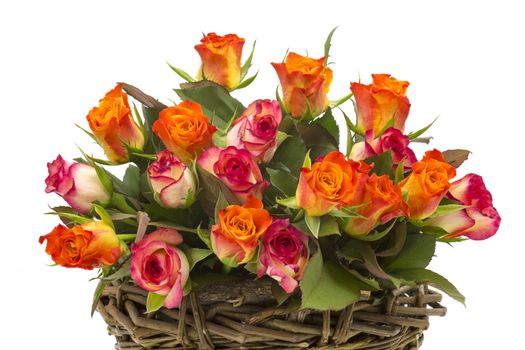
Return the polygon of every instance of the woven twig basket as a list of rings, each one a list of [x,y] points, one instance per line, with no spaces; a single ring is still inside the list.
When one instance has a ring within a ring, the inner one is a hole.
[[[339,311],[300,310],[291,312],[287,306],[277,307],[271,291],[271,284],[259,280],[236,283],[210,285],[185,297],[179,309],[163,309],[149,314],[145,314],[146,292],[130,283],[107,286],[97,308],[108,325],[109,333],[117,338],[116,350],[166,349],[323,349],[410,350],[419,349],[423,340],[423,331],[429,327],[429,316],[446,314],[446,309],[440,303],[442,295],[423,284],[416,287],[404,287],[394,290],[362,294],[361,300]]]

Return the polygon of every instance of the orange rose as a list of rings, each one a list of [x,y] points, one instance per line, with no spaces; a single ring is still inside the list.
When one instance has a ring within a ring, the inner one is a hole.
[[[351,90],[354,96],[356,102],[358,123],[358,129],[364,134],[367,130],[372,130],[376,136],[384,129],[392,118],[394,118],[394,123],[393,127],[403,131],[410,108],[410,103],[406,95],[406,91],[409,85],[408,81],[400,81],[387,74],[372,74],[373,84],[367,85],[356,83],[351,83]]]
[[[200,105],[190,101],[183,101],[178,105],[173,107],[169,107],[161,111],[158,120],[154,122],[152,129],[155,134],[161,139],[166,147],[180,159],[184,162],[188,163],[197,156],[207,147],[211,144],[212,136],[216,129],[216,127],[209,123],[208,119],[203,113]]]
[[[211,235],[211,241],[213,250],[222,262],[226,265],[234,267],[247,262],[253,257],[258,247],[259,239],[266,230],[272,224],[272,219],[270,215],[263,207],[263,203],[258,199],[253,196],[249,196],[246,202],[242,207],[238,205],[231,205],[218,212],[220,222],[212,226]]]
[[[55,263],[61,266],[72,268],[80,268],[90,270],[96,267],[111,266],[118,260],[125,248],[116,235],[111,227],[101,221],[95,221],[71,228],[59,224],[51,233],[40,237],[39,242],[42,243],[47,239],[46,253],[50,255]]]
[[[201,39],[201,44],[196,45],[195,48],[200,56],[202,63],[197,78],[202,79],[203,75],[207,79],[215,82],[230,90],[238,86],[241,79],[241,61],[242,51],[245,40],[234,34],[230,34],[223,36],[219,36],[214,33],[210,33]]]
[[[401,191],[407,193],[407,202],[409,209],[411,219],[424,219],[433,214],[442,199],[446,194],[450,187],[450,181],[456,174],[455,168],[446,162],[441,152],[436,150],[426,152],[424,157],[421,161],[417,162],[412,165],[412,173],[399,184]]]
[[[329,102],[327,96],[333,76],[331,69],[323,65],[324,58],[314,59],[291,52],[288,55],[284,63],[272,63],[278,75],[283,91],[283,102],[286,110],[292,117],[299,118],[304,117],[309,110],[312,116],[316,116],[323,112],[327,107]]]
[[[298,206],[304,209],[309,216],[321,216],[329,212],[335,208],[339,208],[350,205],[358,192],[362,189],[368,173],[372,168],[364,162],[356,162],[352,160],[346,160],[343,154],[337,151],[330,153],[321,160],[314,163],[311,169],[303,168],[301,170],[299,182],[296,194]]]
[[[122,85],[118,84],[114,89],[108,92],[100,102],[98,107],[94,107],[88,114],[86,118],[93,133],[98,142],[104,150],[105,154],[111,162],[118,163],[123,163],[129,160],[127,147],[138,150],[142,150],[144,146],[144,135],[133,119],[129,105],[127,95],[122,89]]]
[[[357,205],[364,204],[356,212],[363,217],[355,217],[348,219],[345,223],[345,231],[352,235],[365,235],[371,232],[377,226],[385,223],[396,217],[407,215],[408,207],[403,201],[400,188],[394,185],[392,181],[387,175],[379,176],[372,174],[367,180],[361,195],[358,199],[354,200],[353,205]]]

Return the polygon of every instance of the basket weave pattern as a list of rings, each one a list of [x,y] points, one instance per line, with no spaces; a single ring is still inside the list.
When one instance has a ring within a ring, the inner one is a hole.
[[[109,333],[117,338],[116,350],[162,349],[313,349],[378,350],[416,350],[422,345],[423,331],[429,327],[429,316],[444,316],[447,310],[440,303],[442,295],[423,284],[416,287],[404,287],[394,290],[362,295],[360,300],[340,311],[325,311],[309,310],[291,311],[289,306],[277,306],[271,291],[271,285],[256,280],[233,284],[215,285],[193,292],[185,298],[179,309],[170,310],[163,308],[151,314],[145,314],[146,292],[132,284],[126,283],[106,287],[97,309],[108,325]]]

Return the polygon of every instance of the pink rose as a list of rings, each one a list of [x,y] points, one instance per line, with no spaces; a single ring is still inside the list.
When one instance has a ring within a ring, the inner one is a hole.
[[[232,127],[227,136],[227,142],[228,146],[233,146],[240,149],[245,149],[251,153],[259,163],[270,161],[276,151],[277,145],[277,132],[282,119],[282,115],[280,105],[278,101],[264,100],[257,100],[250,104],[240,117],[236,119]]]
[[[198,159],[198,163],[202,168],[218,177],[241,201],[245,202],[248,196],[252,195],[259,199],[262,199],[262,194],[269,184],[262,176],[261,172],[253,157],[247,150],[230,146],[225,149],[217,147],[212,147],[205,151]]]
[[[175,246],[182,244],[183,238],[175,229],[158,229],[144,238],[140,242],[131,244],[132,261],[131,262],[131,276],[136,283],[144,290],[165,296],[164,306],[168,308],[173,308],[179,306],[183,297],[183,289],[188,279],[189,273],[189,265],[185,254]]]
[[[90,213],[93,208],[93,203],[98,202],[103,205],[108,204],[111,199],[111,195],[104,186],[97,175],[95,168],[86,164],[70,162],[67,162],[59,155],[56,160],[47,164],[48,170],[48,176],[45,181],[46,185],[45,193],[55,192],[59,195],[74,209],[79,212],[86,214]]]
[[[265,274],[276,280],[287,293],[291,293],[296,289],[305,269],[309,259],[309,237],[290,224],[288,219],[279,219],[273,221],[262,237],[262,243],[259,257],[258,276],[261,277]]]
[[[410,139],[399,130],[394,128],[388,128],[380,137],[374,138],[373,130],[368,130],[365,135],[365,141],[359,142],[354,145],[351,152],[350,157],[355,160],[363,160],[367,158],[381,154],[389,150],[391,151],[394,165],[397,165],[404,157],[404,166],[409,169],[417,160],[417,159],[414,153],[409,147]]]
[[[465,236],[474,240],[484,240],[494,235],[497,231],[500,225],[501,219],[497,211],[493,206],[491,194],[486,188],[481,176],[474,174],[469,174],[461,179],[451,184],[449,191],[449,197],[458,201],[463,205],[468,206],[467,208],[447,214],[433,218],[427,221],[428,225],[442,228],[448,232],[447,238],[451,238],[461,236]]]
[[[151,186],[154,192],[155,198],[160,205],[169,208],[187,207],[193,203],[195,197],[196,187],[196,183],[195,178],[190,169],[183,163],[169,150],[163,150],[157,154],[157,160],[152,163],[147,170]]]

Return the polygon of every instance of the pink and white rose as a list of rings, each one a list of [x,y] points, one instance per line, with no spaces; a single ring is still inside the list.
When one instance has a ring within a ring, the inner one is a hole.
[[[298,286],[309,260],[309,239],[307,235],[301,232],[289,223],[289,219],[279,219],[273,221],[262,237],[261,242],[261,250],[259,255],[258,276],[261,277],[266,274],[277,281],[287,294],[292,293]]]
[[[264,179],[258,166],[251,154],[246,149],[239,149],[233,146],[230,146],[224,149],[214,146],[205,151],[198,159],[198,164],[204,169],[217,177],[244,203],[250,194],[261,200],[264,191],[270,184]]]
[[[275,152],[278,145],[277,136],[278,129],[282,119],[282,115],[280,105],[278,101],[266,100],[256,100],[248,106],[241,116],[236,120],[227,135],[227,145],[241,149],[245,149],[251,153],[259,163],[265,163],[271,160]]]
[[[159,204],[168,208],[173,208],[186,207],[192,204],[195,198],[196,190],[196,183],[195,176],[187,166],[183,163],[169,150],[163,150],[157,154],[157,160],[152,163],[147,169],[148,177],[156,199]]]
[[[95,169],[91,166],[86,164],[74,162],[67,162],[60,155],[52,162],[47,164],[48,170],[48,176],[45,181],[46,185],[46,193],[54,192],[61,196],[72,208],[81,213],[86,214],[90,213],[95,202],[105,205],[109,203],[111,199],[111,194],[105,187],[100,180]]]
[[[447,214],[433,218],[427,221],[428,225],[442,228],[448,232],[447,238],[452,238],[460,236],[465,236],[474,240],[483,240],[489,238],[495,234],[500,227],[501,218],[493,204],[491,193],[486,188],[483,180],[481,176],[474,174],[469,174],[461,179],[451,184],[448,196],[458,201],[467,208]]]
[[[376,139],[372,130],[368,130],[365,134],[365,140],[357,143],[352,148],[350,158],[357,160],[363,160],[383,153],[387,151],[391,151],[394,165],[397,165],[404,158],[404,166],[409,169],[417,160],[416,156],[412,149],[409,148],[410,139],[399,130],[394,128],[389,128],[378,137]]]
[[[183,240],[182,236],[174,229],[166,229],[162,228],[153,232],[137,243],[132,243],[131,248],[132,257],[131,264],[131,276],[138,285],[145,290],[160,295],[166,296],[163,305],[168,308],[173,308],[179,306],[183,297],[183,290],[188,278],[190,270],[188,261],[185,255],[177,246],[181,244]]]

